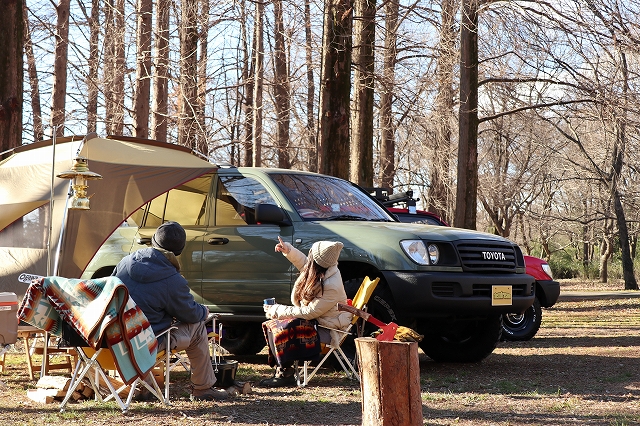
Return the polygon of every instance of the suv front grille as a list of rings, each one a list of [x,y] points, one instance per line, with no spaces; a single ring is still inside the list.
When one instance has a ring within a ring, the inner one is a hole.
[[[455,243],[464,269],[468,271],[481,272],[514,272],[517,265],[517,255],[512,244],[507,242],[465,240]]]

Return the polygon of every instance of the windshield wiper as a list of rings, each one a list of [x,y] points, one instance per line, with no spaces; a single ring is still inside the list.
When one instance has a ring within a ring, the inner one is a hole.
[[[353,215],[349,215],[345,214],[345,215],[332,216],[332,217],[327,218],[327,220],[344,220],[363,221],[368,221],[369,219],[359,216]]]

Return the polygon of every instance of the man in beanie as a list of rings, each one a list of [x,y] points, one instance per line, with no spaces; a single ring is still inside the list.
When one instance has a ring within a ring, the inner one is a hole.
[[[127,256],[120,261],[112,274],[120,279],[127,287],[130,295],[146,316],[156,334],[165,330],[176,320],[177,329],[171,332],[171,350],[185,350],[190,361],[192,390],[191,400],[202,400],[225,399],[228,395],[225,391],[213,388],[216,379],[210,357],[205,322],[209,314],[208,307],[195,302],[185,279],[180,273],[180,265],[177,258],[185,247],[186,241],[186,232],[179,223],[169,221],[159,226],[152,238],[152,247],[141,249]],[[159,339],[159,348],[163,349],[166,344],[165,339]]]
[[[332,241],[320,241],[313,244],[307,256],[279,237],[279,241],[274,250],[282,253],[301,272],[292,289],[291,300],[292,306],[279,304],[269,305],[264,305],[264,310],[267,318],[280,320],[298,318],[308,320],[317,320],[318,324],[329,328],[345,330],[349,325],[352,317],[350,313],[338,311],[336,303],[347,303],[347,298],[342,279],[338,266],[338,258],[344,243]],[[273,387],[286,386],[295,384],[294,369],[289,365],[278,365],[273,377],[262,380],[260,384],[267,387]],[[340,338],[337,332],[324,334],[320,328],[320,341],[327,343],[332,342],[336,345]],[[276,352],[273,335],[268,334],[267,342],[272,352]]]

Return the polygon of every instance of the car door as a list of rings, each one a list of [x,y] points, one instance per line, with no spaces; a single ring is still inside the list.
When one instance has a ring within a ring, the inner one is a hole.
[[[181,266],[180,272],[188,282],[192,293],[197,302],[204,303],[201,294],[203,243],[210,217],[210,196],[214,174],[207,174],[185,183],[155,198],[142,209],[140,221],[143,225],[139,229],[139,244],[150,246],[152,237],[158,226],[167,221],[174,221],[180,223],[186,231],[186,242],[184,250],[178,258]]]
[[[258,203],[280,205],[266,184],[257,177],[243,175],[233,170],[220,170],[216,183],[212,223],[203,238],[203,257],[202,298],[212,312],[227,312],[263,315],[262,305],[265,298],[275,297],[277,302],[289,305],[293,267],[283,255],[274,250],[279,235],[289,242],[293,231],[292,226],[282,226],[271,224],[257,224],[254,217],[255,207]]]

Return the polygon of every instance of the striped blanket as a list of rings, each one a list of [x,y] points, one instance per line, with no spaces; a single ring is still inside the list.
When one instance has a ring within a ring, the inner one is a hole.
[[[146,375],[156,362],[157,342],[153,331],[146,317],[131,298],[125,285],[116,276],[90,280],[70,279],[52,276],[33,281],[25,294],[18,312],[18,317],[25,322],[57,336],[62,336],[62,322],[67,322],[94,349],[98,349],[105,340],[112,353],[122,380],[129,385],[136,377]]]

